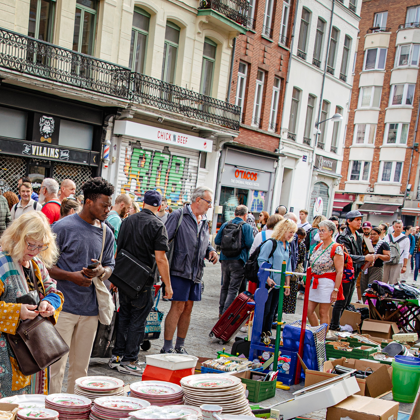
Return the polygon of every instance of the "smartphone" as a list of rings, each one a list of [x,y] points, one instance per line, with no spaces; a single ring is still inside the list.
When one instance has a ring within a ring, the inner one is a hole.
[[[95,269],[99,264],[99,262],[95,262],[89,265],[88,266],[87,268],[90,269]]]

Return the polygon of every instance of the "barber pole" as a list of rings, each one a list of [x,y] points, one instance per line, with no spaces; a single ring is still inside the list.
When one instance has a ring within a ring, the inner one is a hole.
[[[110,145],[108,144],[104,144],[103,157],[103,164],[104,168],[108,168],[109,163],[109,159]]]

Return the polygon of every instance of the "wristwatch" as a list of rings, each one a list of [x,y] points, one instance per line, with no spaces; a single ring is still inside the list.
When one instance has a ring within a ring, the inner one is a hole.
[[[338,292],[340,290],[338,288],[334,288],[333,290],[334,292]]]

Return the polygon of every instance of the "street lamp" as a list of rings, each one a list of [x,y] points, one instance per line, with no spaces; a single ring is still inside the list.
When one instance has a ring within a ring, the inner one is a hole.
[[[336,121],[340,121],[344,118],[343,117],[341,114],[337,113],[331,117],[322,121],[319,122],[315,124],[315,128],[316,128],[321,124],[329,120]],[[316,147],[316,144],[315,145]]]

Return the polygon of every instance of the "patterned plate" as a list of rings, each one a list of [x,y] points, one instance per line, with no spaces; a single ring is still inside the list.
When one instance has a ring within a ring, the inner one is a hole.
[[[91,405],[91,401],[89,399],[82,396],[78,396],[70,394],[54,394],[46,396],[46,401],[57,406],[82,408]]]
[[[27,408],[36,407],[40,406],[45,407],[45,395],[37,395],[31,394],[29,395],[18,395],[4,398],[0,400],[0,402],[5,403],[9,403],[18,404],[20,408]]]
[[[219,374],[199,374],[197,375],[192,375],[185,377],[181,379],[181,385],[187,387],[191,388],[212,389],[230,388],[241,383],[240,379],[236,377]]]
[[[23,419],[53,419],[58,418],[59,414],[57,411],[43,408],[24,408],[26,409],[22,409],[17,412],[17,417]]]
[[[124,382],[122,380],[115,378],[103,376],[86,376],[88,377],[83,377],[76,380],[75,383],[81,388],[86,390],[103,391],[107,391],[116,389],[124,386]]]
[[[184,415],[183,417],[187,417],[191,416],[198,417],[202,417],[202,413],[200,408],[193,406],[184,405],[180,406],[176,406],[170,405],[171,406],[166,406],[166,408],[170,408],[181,409]]]
[[[135,393],[140,394],[147,394],[148,396],[159,397],[165,397],[174,394],[182,393],[182,388],[178,385],[169,382],[157,381],[144,381],[140,382],[137,382],[130,385],[130,389]]]
[[[108,397],[95,398],[95,405],[109,410],[130,411],[134,411],[151,406],[149,402],[141,399],[128,397],[116,397],[110,396]]]
[[[129,413],[130,416],[140,420],[157,420],[162,419],[171,420],[180,419],[186,415],[182,409],[182,406],[178,406],[172,407],[168,406],[160,407],[155,406],[151,406],[144,409]]]

